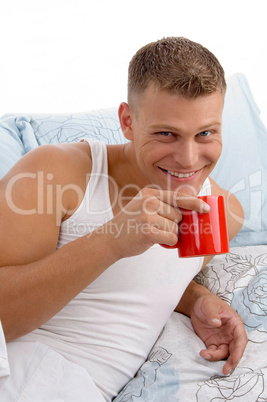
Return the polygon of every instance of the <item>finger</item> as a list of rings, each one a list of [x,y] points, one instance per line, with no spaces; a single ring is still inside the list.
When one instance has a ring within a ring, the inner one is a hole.
[[[238,325],[240,326],[237,326],[234,332],[234,339],[231,343],[229,348],[230,352],[230,354],[228,358],[226,363],[223,368],[223,374],[226,375],[230,372],[235,369],[242,357],[244,353],[247,343],[247,335],[245,330],[242,325]]]
[[[141,195],[142,199],[142,212],[148,216],[152,216],[156,219],[156,214],[176,222],[177,223],[181,221],[183,216],[180,210],[171,205],[171,204],[164,201],[158,197],[159,193],[159,190],[156,191],[156,193],[150,189],[148,192],[143,190]]]
[[[213,361],[219,361],[227,358],[229,354],[229,348],[227,344],[222,344],[218,346],[216,345],[211,345],[206,349],[205,349],[200,352],[200,356],[206,360]]]
[[[152,215],[155,219],[157,214],[163,217],[173,221],[177,223],[181,221],[183,216],[181,212],[178,208],[173,207],[171,204],[164,201],[157,197],[158,193],[158,189],[156,194],[150,190],[150,192],[146,191],[147,192],[143,191],[142,208],[142,212],[149,216],[151,216]]]
[[[180,210],[180,209],[174,207],[170,205],[165,203],[166,202],[159,201],[160,205],[159,203],[158,214],[161,216],[177,223],[181,222],[183,215]]]
[[[152,227],[164,232],[167,232],[175,234],[177,237],[178,229],[178,223],[170,219],[168,219],[159,215],[157,217],[153,219],[152,217],[151,222],[152,220],[151,225]]]
[[[153,218],[156,219],[158,229],[162,232],[158,234],[162,237],[157,241],[164,247],[169,248],[177,247],[178,237],[178,231],[179,229],[178,224],[182,219],[182,213],[177,209],[168,204],[165,203],[159,200],[157,200],[160,204],[157,211],[157,216]]]
[[[190,210],[194,210],[201,213],[205,213],[210,211],[210,206],[202,200],[196,197],[176,191],[175,192],[166,190],[158,190],[155,194],[156,197],[162,201],[166,203],[171,205],[176,208],[181,208]]]
[[[151,232],[153,232],[153,234],[157,236],[157,242],[160,243],[165,244],[163,245],[173,246],[177,243],[178,239],[178,224],[175,222],[171,220],[164,218],[158,215],[156,221],[151,224]]]

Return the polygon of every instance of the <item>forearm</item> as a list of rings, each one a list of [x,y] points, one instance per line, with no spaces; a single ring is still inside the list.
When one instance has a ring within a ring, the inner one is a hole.
[[[7,340],[11,340],[21,336],[39,327],[53,316],[60,310],[79,293],[91,283],[118,259],[113,251],[108,238],[97,234],[92,234],[89,238],[86,236],[68,244],[41,260],[26,265],[3,267],[0,270],[0,315],[5,334]]]
[[[210,293],[208,289],[201,285],[200,285],[193,281],[192,280],[186,289],[179,303],[175,309],[175,311],[183,314],[189,317],[191,316],[191,312],[194,304],[198,298],[206,294]]]

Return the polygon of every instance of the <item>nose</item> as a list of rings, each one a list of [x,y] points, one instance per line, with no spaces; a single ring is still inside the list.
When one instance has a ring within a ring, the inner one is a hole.
[[[189,170],[197,165],[197,161],[199,156],[198,144],[195,141],[191,140],[188,140],[180,142],[176,145],[175,153],[174,158],[175,156],[175,159],[180,165],[184,170]]]

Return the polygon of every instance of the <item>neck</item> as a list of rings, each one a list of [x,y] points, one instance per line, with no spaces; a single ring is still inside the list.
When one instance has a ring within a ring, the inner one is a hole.
[[[116,146],[108,146],[108,156],[109,172],[110,176],[114,179],[120,191],[123,189],[123,193],[125,197],[134,197],[141,189],[147,185],[139,168],[136,160],[134,146],[132,142],[127,143]]]

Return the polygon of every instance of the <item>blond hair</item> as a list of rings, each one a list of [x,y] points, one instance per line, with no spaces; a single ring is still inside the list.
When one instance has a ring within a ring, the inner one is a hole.
[[[129,65],[128,76],[128,103],[132,107],[137,97],[141,95],[151,82],[158,90],[165,90],[179,94],[187,98],[194,98],[207,95],[219,91],[224,95],[226,89],[226,85],[223,68],[215,56],[207,49],[201,45],[188,39],[181,37],[169,37],[150,43],[138,50],[131,60]]]

